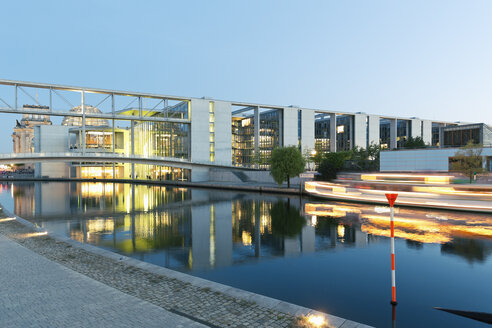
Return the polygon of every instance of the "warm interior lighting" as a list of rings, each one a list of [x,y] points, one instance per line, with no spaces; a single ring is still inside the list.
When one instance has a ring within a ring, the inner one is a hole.
[[[81,178],[113,178],[113,172],[111,167],[93,166],[89,166],[87,167],[81,167]]]
[[[0,219],[0,223],[5,222],[12,221],[16,219],[14,218],[2,218],[4,219]]]

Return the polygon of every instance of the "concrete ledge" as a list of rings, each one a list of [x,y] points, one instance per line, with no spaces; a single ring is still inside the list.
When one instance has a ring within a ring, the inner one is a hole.
[[[299,195],[305,194],[303,190],[299,188],[285,188],[263,185],[238,185],[229,183],[207,182],[170,181],[150,180],[113,179],[90,179],[68,178],[20,178],[22,177],[8,178],[0,177],[0,181],[15,181],[38,182],[93,182],[116,183],[125,183],[149,185],[161,185],[181,187],[189,187],[214,189],[231,190],[246,191],[264,193],[280,194]]]
[[[188,283],[201,288],[207,288],[244,301],[253,302],[262,307],[295,316],[316,315],[324,317],[330,327],[339,328],[372,328],[369,326],[304,307],[240,289],[197,277],[142,261],[88,244],[84,244],[59,234],[51,233],[44,229],[39,227],[33,223],[11,213],[2,206],[2,210],[7,216],[15,218],[18,222],[38,232],[44,232],[56,240],[64,242],[88,252],[102,256],[117,261],[122,261],[129,265],[142,269],[155,274],[163,275],[169,278],[173,278],[183,282]]]

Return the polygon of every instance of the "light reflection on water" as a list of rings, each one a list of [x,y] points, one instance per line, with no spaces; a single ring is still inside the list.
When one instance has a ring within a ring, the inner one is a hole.
[[[155,186],[104,183],[15,183],[0,185],[0,202],[16,214],[53,231],[84,243],[89,243],[149,262],[306,306],[323,310],[364,323],[380,326],[388,326],[381,313],[387,306],[387,295],[380,290],[387,288],[389,219],[388,207],[343,203],[328,203],[314,200],[265,195]],[[430,306],[446,306],[442,302],[453,297],[452,305],[472,310],[492,311],[492,288],[485,292],[478,286],[490,286],[484,277],[492,275],[492,216],[486,215],[396,208],[395,212],[397,245],[397,281],[401,286],[398,295],[410,304],[399,306],[400,316],[409,317],[399,323],[400,327],[415,326],[415,310],[429,322],[472,326],[480,324],[446,314],[434,313]],[[429,295],[422,295],[430,292],[421,286],[423,281],[433,282],[438,278],[443,287]],[[320,286],[331,285],[330,291],[322,294]],[[338,284],[328,283],[326,278],[338,280]],[[474,307],[474,299],[485,299]],[[427,305],[418,294],[427,297]],[[435,267],[429,268],[429,263],[436,263]]]

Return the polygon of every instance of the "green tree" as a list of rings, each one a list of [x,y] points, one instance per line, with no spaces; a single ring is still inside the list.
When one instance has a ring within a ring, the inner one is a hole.
[[[404,144],[404,148],[411,149],[426,148],[427,146],[424,141],[422,137],[418,136],[414,138],[413,137],[409,137]]]
[[[479,174],[484,172],[482,165],[482,145],[478,144],[474,144],[471,139],[467,144],[455,153],[454,157],[450,159],[451,163],[451,169],[458,172],[462,173],[470,178],[470,183],[472,183],[475,174]]]
[[[378,144],[371,143],[367,149],[360,147],[356,147],[351,151],[351,155],[350,160],[353,168],[358,171],[379,171],[379,162],[380,148]]]
[[[290,205],[290,200],[286,203],[280,201],[272,205],[270,211],[272,227],[272,232],[276,235],[280,235],[286,237],[291,237],[295,236],[301,232],[302,228],[306,223],[306,219],[301,215],[298,209]]]
[[[276,148],[272,151],[271,158],[271,166],[270,173],[276,182],[280,185],[286,180],[290,189],[290,179],[297,176],[304,171],[305,161],[298,147],[294,146],[290,146],[288,147],[282,147]]]
[[[344,166],[345,161],[350,159],[353,153],[350,152],[332,152],[324,154],[324,155],[318,168],[318,172],[320,175],[320,179],[326,181],[330,181],[337,178],[337,174]]]
[[[307,148],[303,151],[302,157],[303,156],[305,162],[308,170],[311,170],[315,164],[315,157],[317,153],[316,150],[315,150]]]

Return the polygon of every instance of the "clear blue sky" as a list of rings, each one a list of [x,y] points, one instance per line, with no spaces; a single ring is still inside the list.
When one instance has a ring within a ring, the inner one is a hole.
[[[0,78],[180,95],[284,105],[298,105],[311,108],[333,108],[342,111],[375,113],[456,121],[481,121],[492,124],[492,1],[413,0],[405,1],[300,1],[91,1],[3,1],[1,7],[0,30]],[[14,122],[0,122],[0,128],[11,129]]]

